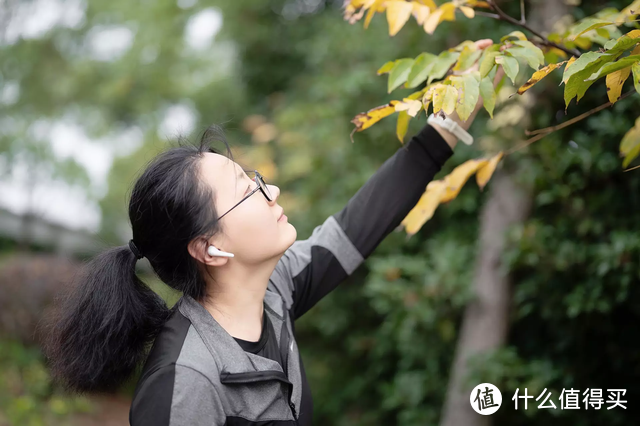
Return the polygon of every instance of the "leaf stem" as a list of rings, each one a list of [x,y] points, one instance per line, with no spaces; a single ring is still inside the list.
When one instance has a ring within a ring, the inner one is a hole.
[[[492,9],[497,14],[482,14],[482,16],[488,16],[492,18],[508,22],[512,24],[520,27],[528,31],[537,37],[541,39],[543,44],[559,49],[570,55],[578,57],[582,54],[576,50],[569,49],[563,46],[549,40],[537,31],[533,29],[528,25],[526,23],[524,19],[524,9],[522,6],[522,13],[523,15],[520,21],[519,21],[505,13],[496,3],[495,0],[487,0],[487,2]],[[523,7],[523,1],[521,0],[521,4]],[[476,12],[478,14],[482,13]]]
[[[610,101],[604,104],[590,110],[576,117],[558,125],[532,131],[525,131],[525,134],[530,135],[536,135],[521,144],[505,152],[505,156],[524,148],[533,143],[558,130],[560,130],[586,118],[593,114],[594,114],[613,105]],[[618,100],[619,101],[627,97],[636,92],[635,90],[630,90],[621,96]]]

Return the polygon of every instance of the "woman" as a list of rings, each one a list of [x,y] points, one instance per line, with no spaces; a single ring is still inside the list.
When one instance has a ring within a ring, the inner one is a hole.
[[[45,349],[53,374],[71,391],[115,390],[141,364],[148,345],[153,344],[144,364],[134,395],[130,412],[130,425],[311,425],[312,397],[295,339],[294,322],[361,265],[385,237],[396,228],[421,197],[428,183],[452,154],[458,138],[439,125],[427,125],[406,144],[395,152],[348,202],[346,206],[315,228],[309,239],[296,241],[297,233],[278,204],[279,187],[265,183],[258,171],[250,177],[235,161],[207,145],[213,137],[223,140],[231,157],[226,141],[216,127],[209,128],[198,147],[180,146],[159,154],[147,167],[135,183],[128,206],[133,235],[129,244],[104,251],[91,261],[63,301],[58,317],[51,321]],[[184,294],[171,309],[135,275],[135,261],[145,256],[162,281]],[[480,107],[479,103],[471,118],[458,124],[467,130]],[[476,43],[483,48],[492,43],[484,39]]]

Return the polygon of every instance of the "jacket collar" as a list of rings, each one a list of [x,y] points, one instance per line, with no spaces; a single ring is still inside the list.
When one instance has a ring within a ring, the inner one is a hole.
[[[272,379],[277,379],[289,383],[279,363],[275,361],[260,356],[245,352],[229,333],[223,328],[203,306],[190,296],[185,294],[178,302],[178,309],[191,323],[216,361],[222,381],[249,382]],[[288,328],[282,326],[284,320],[282,299],[271,291],[267,291],[265,298],[265,309],[274,327],[285,330]],[[284,336],[280,336],[279,344]]]

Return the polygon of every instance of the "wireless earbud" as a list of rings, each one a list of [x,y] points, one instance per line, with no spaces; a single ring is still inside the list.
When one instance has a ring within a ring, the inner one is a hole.
[[[230,257],[228,258],[234,257],[234,254],[222,251],[221,251],[212,245],[208,247],[208,254],[212,256]]]

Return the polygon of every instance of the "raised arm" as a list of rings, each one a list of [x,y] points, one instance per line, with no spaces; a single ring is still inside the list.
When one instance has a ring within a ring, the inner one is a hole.
[[[282,256],[271,278],[269,286],[282,295],[295,318],[299,318],[347,277],[369,256],[386,236],[397,227],[417,203],[429,183],[453,152],[447,141],[431,125],[425,125],[419,133],[414,136],[381,166],[355,194],[340,211],[330,216],[320,225],[315,228],[308,239],[296,241]]]

